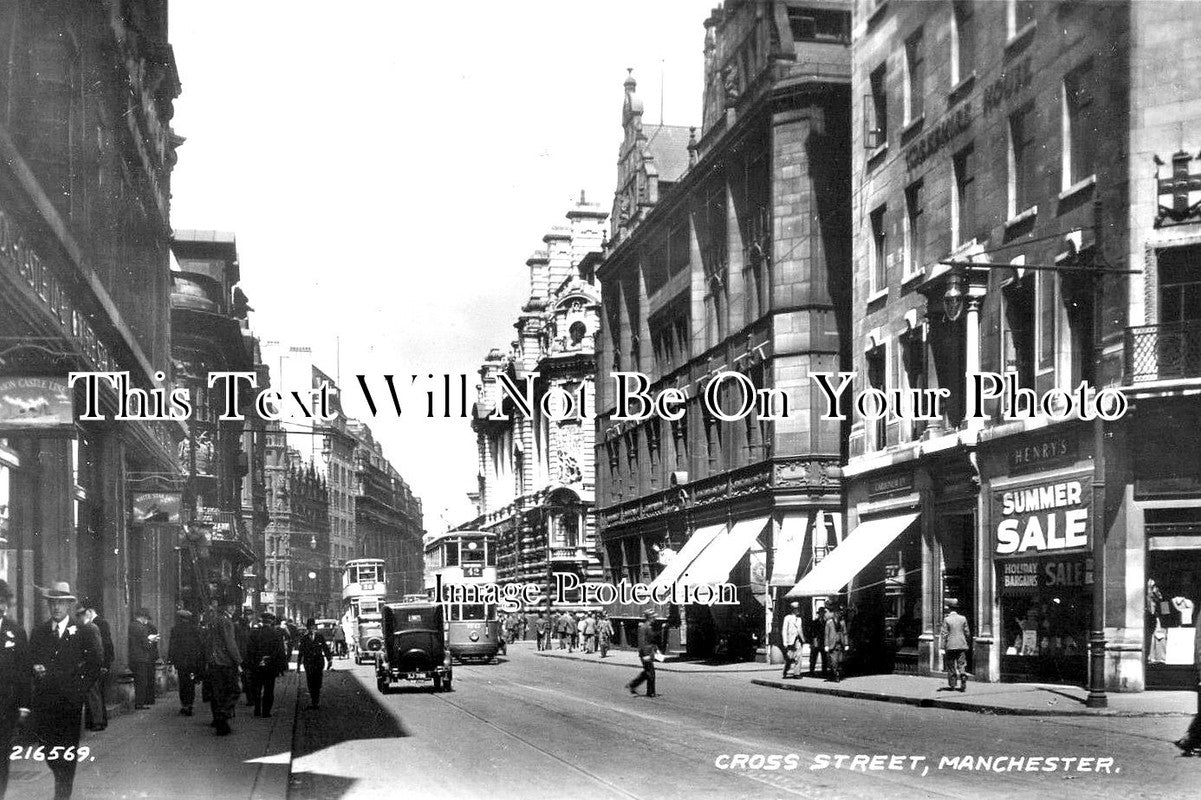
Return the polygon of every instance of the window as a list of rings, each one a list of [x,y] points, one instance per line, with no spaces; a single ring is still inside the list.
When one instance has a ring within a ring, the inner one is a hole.
[[[1007,7],[1007,30],[1009,37],[1013,37],[1035,20],[1036,0],[1008,0]]]
[[[671,420],[671,429],[674,443],[675,455],[675,461],[677,468],[687,468],[689,455],[688,452],[688,426],[687,422],[688,416],[686,413],[685,416],[677,420]]]
[[[972,13],[972,4],[963,0],[956,0],[953,5],[952,16],[953,34],[951,38],[951,86],[957,86],[973,74],[975,54],[975,31]]]
[[[923,328],[919,326],[900,338],[900,377],[904,384],[904,389],[921,390],[926,388],[926,361]],[[922,420],[913,420],[910,425],[910,440],[917,440],[926,428],[926,422]]]
[[[918,180],[906,189],[905,246],[905,276],[907,277],[920,273],[924,268],[925,224],[925,216],[923,212],[923,180]]]
[[[1017,377],[1019,387],[1034,388],[1034,354],[1033,350],[1035,322],[1034,315],[1034,279],[1028,275],[1023,279],[1013,281],[1003,291],[1001,372],[1005,374],[1014,373]]]
[[[924,78],[923,37],[922,30],[920,29],[905,42],[905,62],[906,68],[903,85],[905,118],[906,125],[923,116],[924,106]]]
[[[1056,274],[1051,271],[1037,271],[1035,299],[1037,306],[1037,368],[1039,372],[1052,370],[1055,366],[1056,344]]]
[[[887,245],[885,222],[885,216],[886,206],[882,206],[871,214],[870,221],[872,230],[871,263],[871,283],[869,289],[872,295],[887,288],[887,275],[886,271]]]
[[[1008,216],[1011,218],[1035,205],[1036,196],[1037,160],[1034,140],[1035,124],[1035,114],[1032,106],[1028,106],[1010,116],[1009,125],[1010,142],[1009,153],[1009,189]]]
[[[789,8],[788,13],[790,28],[795,41],[813,41],[839,43],[850,43],[850,16],[847,12],[801,8]]]
[[[867,380],[870,387],[887,393],[886,376],[886,346],[880,345],[867,352],[866,356]],[[870,449],[881,450],[886,446],[886,432],[887,418],[882,415],[877,419],[871,419],[865,420],[865,424],[872,432],[870,439]]]
[[[1066,190],[1095,172],[1095,143],[1098,136],[1093,123],[1092,68],[1091,62],[1078,68],[1065,77],[1063,89],[1062,118],[1062,189]]]
[[[976,222],[975,215],[975,159],[974,146],[969,144],[953,156],[953,165],[955,181],[955,191],[952,197],[951,217],[952,233],[952,250],[974,238]]]
[[[887,143],[887,96],[885,83],[886,71],[886,63],[882,63],[870,74],[870,94],[865,99],[864,119],[865,129],[865,147],[871,150]]]

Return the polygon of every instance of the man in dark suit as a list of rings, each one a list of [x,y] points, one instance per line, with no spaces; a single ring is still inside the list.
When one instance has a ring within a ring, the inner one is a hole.
[[[82,711],[87,691],[99,676],[102,665],[102,654],[99,639],[80,629],[71,618],[77,599],[66,582],[57,582],[42,592],[48,604],[50,620],[34,627],[30,642],[31,660],[34,677],[32,708],[32,732],[48,754],[56,747],[60,755],[69,748],[71,759],[61,756],[47,757],[47,764],[55,778],[55,800],[67,800],[71,796],[77,761],[74,756],[79,743]]]
[[[129,627],[128,636],[128,663],[134,678],[135,694],[135,709],[140,710],[147,709],[153,701],[155,665],[157,650],[151,627],[149,612],[144,609],[138,609]]]
[[[269,612],[262,612],[261,617],[261,624],[250,633],[245,664],[251,676],[251,697],[255,706],[254,717],[270,717],[274,700],[275,682],[278,676],[287,671],[288,655],[283,635],[277,626],[275,616]]]
[[[102,731],[107,727],[107,678],[115,657],[115,651],[109,623],[99,613],[93,601],[86,599],[80,603],[80,623],[89,623],[95,627],[100,636],[102,651],[102,666],[100,676],[88,693],[85,708],[85,725],[89,730]]]
[[[233,717],[239,692],[239,678],[241,655],[236,643],[233,624],[230,615],[233,605],[226,601],[209,614],[210,623],[206,633],[206,652],[210,699],[213,718],[212,725],[217,736],[228,735],[231,731],[228,721]]]
[[[300,641],[298,655],[298,669],[303,666],[306,676],[310,700],[309,710],[318,710],[324,669],[328,668],[332,669],[333,663],[332,653],[323,636],[317,633],[315,619],[308,619],[306,623],[307,631]]]
[[[192,612],[185,610],[178,610],[176,626],[170,631],[168,647],[168,660],[175,668],[181,705],[179,715],[192,716],[195,697],[195,685],[202,673],[204,656],[200,630],[195,624]]]
[[[29,716],[30,712],[32,671],[29,648],[25,633],[21,626],[6,617],[8,607],[12,600],[12,593],[6,581],[0,579],[0,800],[5,796],[9,775],[11,744],[15,728]]]
[[[656,697],[655,656],[658,651],[658,638],[654,628],[655,613],[653,609],[647,609],[644,613],[644,621],[639,624],[637,632],[638,655],[643,669],[636,678],[627,685],[631,694],[636,694],[636,688],[646,681],[647,686],[646,697]]]

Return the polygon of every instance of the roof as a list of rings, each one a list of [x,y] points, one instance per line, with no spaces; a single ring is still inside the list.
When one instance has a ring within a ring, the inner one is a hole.
[[[688,126],[660,125],[643,131],[648,140],[646,147],[653,157],[661,181],[676,182],[689,167],[689,153],[687,149],[691,134]]]

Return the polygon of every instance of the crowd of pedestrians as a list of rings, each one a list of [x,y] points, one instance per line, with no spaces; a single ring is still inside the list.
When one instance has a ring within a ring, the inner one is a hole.
[[[532,619],[526,615],[514,614],[504,614],[501,623],[507,642],[527,639],[527,632],[532,628],[537,650],[543,651],[555,648],[569,652],[579,651],[590,654],[599,653],[600,657],[607,657],[614,635],[614,627],[608,615],[601,610],[571,612],[565,609],[557,612],[538,611]]]
[[[91,600],[78,598],[67,582],[56,582],[41,590],[49,619],[35,626],[28,637],[21,625],[6,616],[13,597],[9,584],[0,579],[0,752],[9,753],[14,742],[28,742],[53,773],[55,800],[66,800],[72,796],[76,765],[80,759],[81,727],[98,733],[108,726],[107,699],[108,675],[116,658],[111,627]],[[305,631],[268,613],[261,614],[254,625],[231,604],[214,600],[199,621],[190,610],[179,609],[166,644],[166,662],[176,670],[181,716],[194,715],[197,684],[212,714],[211,726],[218,737],[231,734],[239,698],[244,696],[255,717],[271,718],[276,680],[288,670],[293,650],[298,651],[297,669],[306,671],[311,709],[319,707],[323,671],[333,668],[334,651],[310,618]],[[128,627],[126,659],[133,684],[135,712],[156,704],[156,672],[160,657],[160,635],[147,608],[135,609]],[[0,759],[0,800],[6,795],[10,764],[8,756]]]

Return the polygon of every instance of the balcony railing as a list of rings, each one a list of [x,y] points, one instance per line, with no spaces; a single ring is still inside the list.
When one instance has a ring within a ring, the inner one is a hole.
[[[549,548],[549,560],[553,562],[558,561],[567,561],[571,562],[584,561],[588,561],[588,556],[584,547],[555,547],[553,546]]]
[[[1201,377],[1201,321],[1188,321],[1175,323],[1127,328],[1125,335],[1125,378],[1128,385],[1146,382]]]

